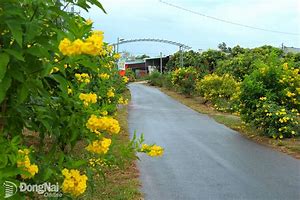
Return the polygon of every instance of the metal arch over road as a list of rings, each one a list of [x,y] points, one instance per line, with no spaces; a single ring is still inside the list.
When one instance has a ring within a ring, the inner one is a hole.
[[[129,39],[131,40],[126,40],[118,41],[118,43],[111,44],[113,45],[113,46],[126,43],[139,42],[157,42],[171,44],[179,47],[183,49],[187,49],[188,50],[192,48],[188,46],[181,43],[176,42],[167,40],[159,39]]]
[[[179,47],[180,57],[181,68],[182,66],[183,68],[183,50],[188,50],[192,48],[188,46],[181,43],[176,42],[167,40],[159,39],[134,39],[126,40],[118,38],[118,42],[116,43],[111,44],[114,48],[114,52],[115,50],[118,54],[119,46],[121,44],[136,42],[157,42],[169,44],[174,45]]]

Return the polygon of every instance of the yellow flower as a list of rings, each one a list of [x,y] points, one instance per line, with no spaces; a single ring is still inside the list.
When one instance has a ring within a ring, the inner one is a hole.
[[[95,31],[84,41],[80,39],[76,39],[73,43],[67,38],[65,38],[60,42],[59,47],[60,52],[64,55],[68,55],[68,56],[84,54],[92,55],[97,56],[95,55],[100,55],[103,50],[103,32],[99,31]]]
[[[86,94],[82,93],[79,95],[80,100],[84,101],[84,105],[87,106],[91,103],[96,103],[97,101],[97,95],[93,93]]]
[[[99,113],[104,116],[108,115],[108,112],[107,111],[103,111]]]
[[[108,98],[116,96],[115,95],[113,91],[114,89],[113,90],[112,88],[108,90],[107,95]]]
[[[115,54],[114,53],[113,58],[117,60],[120,59],[121,55],[119,54]]]
[[[79,171],[78,170],[70,169],[72,170],[64,169],[62,171],[63,176],[65,177],[63,182],[62,185],[62,189],[64,193],[69,193],[74,196],[76,197],[84,193],[87,187],[86,182],[88,179],[86,175],[81,175]]]
[[[90,81],[90,76],[88,74],[84,73],[80,74],[76,73],[75,75],[75,79],[76,78],[78,82],[85,83],[89,83]]]
[[[283,69],[286,70],[288,70],[288,64],[286,63],[283,64]]]
[[[60,42],[59,47],[60,53],[61,51],[63,55],[67,55],[68,54],[68,50],[71,44],[71,41],[69,39],[65,38]]]
[[[127,105],[128,103],[128,99],[123,99],[125,98],[121,97],[118,99],[118,104],[122,104]]]
[[[263,101],[267,99],[267,97],[260,97],[259,99]]]
[[[112,45],[108,45],[107,48],[108,53],[111,53],[113,50],[113,46]]]
[[[67,90],[68,94],[72,94],[72,89],[68,88],[68,92]]]
[[[109,75],[105,73],[102,73],[98,75],[102,80],[106,80],[110,78],[110,75]]]
[[[127,76],[123,76],[123,82],[126,83],[128,82],[129,78]]]
[[[291,97],[295,96],[295,94],[289,91],[288,91],[286,95],[289,97]]]
[[[35,174],[38,173],[38,166],[34,164],[31,164],[31,162],[28,155],[29,155],[30,151],[27,149],[23,149],[18,151],[20,158],[17,162],[17,167],[21,169],[30,173],[30,175],[21,174],[21,177],[24,179],[29,179],[33,177],[34,177]]]
[[[86,127],[92,132],[97,133],[95,134],[100,134],[100,131],[106,131],[110,134],[118,134],[120,130],[119,122],[116,120],[110,117],[98,117],[95,115],[91,115],[86,124]]]
[[[93,23],[93,21],[91,19],[87,19],[85,23],[88,25],[94,24]]]
[[[164,149],[161,147],[157,145],[154,145],[150,146],[146,144],[142,144],[141,151],[147,153],[147,155],[151,156],[152,157],[162,156],[164,152]]]
[[[102,154],[106,154],[109,149],[109,147],[111,144],[111,139],[105,138],[101,139],[103,140],[98,140],[94,141],[86,147],[86,151],[87,150],[93,153]]]

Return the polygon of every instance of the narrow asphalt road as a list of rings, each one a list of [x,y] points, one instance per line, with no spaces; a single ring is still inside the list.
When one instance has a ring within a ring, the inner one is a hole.
[[[252,142],[246,139],[234,131],[216,122],[207,116],[196,112],[174,100],[157,89],[133,82],[129,87],[132,95],[132,100],[129,107],[129,127],[131,132],[144,133],[147,143],[157,143],[165,148],[165,155],[160,158],[151,158],[143,154],[139,155],[141,159],[138,163],[141,176],[142,188],[146,200],[193,200],[224,200],[228,199],[259,200],[300,200],[300,161],[289,156]]]

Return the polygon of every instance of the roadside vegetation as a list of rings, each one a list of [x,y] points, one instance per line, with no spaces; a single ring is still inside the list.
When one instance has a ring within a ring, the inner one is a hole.
[[[54,191],[54,196],[63,199],[110,199],[135,198],[140,195],[138,191],[137,173],[135,169],[136,152],[141,152],[153,157],[163,155],[163,149],[156,145],[148,145],[144,143],[144,139],[134,137],[130,142],[126,122],[126,107],[121,106],[128,104],[126,84],[129,78],[120,76],[116,66],[116,62],[120,55],[113,52],[113,47],[104,42],[104,33],[93,29],[93,22],[80,16],[76,13],[70,13],[66,11],[67,5],[74,5],[86,10],[92,5],[105,12],[101,4],[97,0],[65,1],[65,6],[60,1],[44,0],[46,1],[9,0],[0,2],[0,25],[1,29],[0,42],[0,169],[0,182],[1,187],[8,180],[18,186],[22,183],[39,185],[46,183],[59,184],[58,191]],[[14,194],[10,199],[42,199],[44,196],[36,191],[27,191]],[[5,196],[4,186],[0,188],[0,198]]]
[[[219,51],[213,50],[209,50],[201,53],[190,51],[184,53],[184,67],[177,67],[180,65],[179,54],[176,52],[167,64],[167,70],[162,74],[155,72],[151,74],[148,78],[150,84],[156,86],[162,87],[163,91],[179,100],[185,104],[200,112],[211,115],[214,119],[242,133],[248,137],[277,148],[294,155],[295,157],[299,157],[300,153],[300,141],[299,137],[300,131],[300,77],[299,73],[300,63],[300,54],[286,54],[280,49],[269,46],[265,46],[252,49],[245,49],[238,46],[231,49],[223,45]]]

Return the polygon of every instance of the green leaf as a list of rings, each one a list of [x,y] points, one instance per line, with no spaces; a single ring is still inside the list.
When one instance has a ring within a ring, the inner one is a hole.
[[[9,74],[13,79],[17,80],[22,83],[25,81],[24,78],[23,70],[22,72],[20,67],[13,66],[15,67],[11,68],[10,67]]]
[[[89,0],[89,2],[90,2],[98,7],[106,14],[107,14],[104,8],[101,3],[97,0]]]
[[[6,168],[0,169],[0,179],[1,179],[9,177],[13,177],[19,174],[24,174],[26,173],[22,170],[18,168],[14,167],[9,167],[11,168]]]
[[[9,88],[11,85],[11,77],[6,76],[0,83],[0,89],[1,87],[0,92],[0,103],[5,99],[6,93]]]
[[[21,52],[16,51],[11,49],[4,49],[2,50],[13,56],[17,59],[21,61],[25,62],[24,58]]]
[[[11,140],[11,144],[15,146],[16,146],[21,143],[21,138],[19,135],[12,138],[14,139]]]
[[[75,160],[71,160],[67,162],[66,165],[70,168],[79,168],[81,166],[86,164],[88,162],[85,160],[81,160],[73,161]]]
[[[0,168],[2,168],[6,167],[7,163],[8,163],[8,159],[7,155],[3,154],[0,154]]]
[[[22,25],[22,24],[16,21],[12,21],[12,20],[10,21],[6,21],[6,23],[11,31],[14,38],[16,40],[20,47],[22,47],[23,38]]]
[[[56,74],[54,74],[50,76],[55,80],[55,81],[59,83],[59,87],[63,93],[67,95],[67,93],[68,83],[66,79],[60,75]]]
[[[32,46],[31,48],[27,49],[27,51],[28,53],[37,57],[49,57],[49,54],[46,48],[38,46]]]
[[[47,181],[51,176],[53,173],[53,172],[50,168],[46,168],[43,174],[43,181]]]
[[[20,104],[24,102],[28,96],[29,92],[29,89],[27,85],[25,84],[27,83],[23,84],[22,84],[20,89],[18,91],[18,103]]]
[[[7,66],[9,62],[9,55],[8,55],[5,53],[1,53],[0,56],[0,81],[4,78],[7,68]]]

